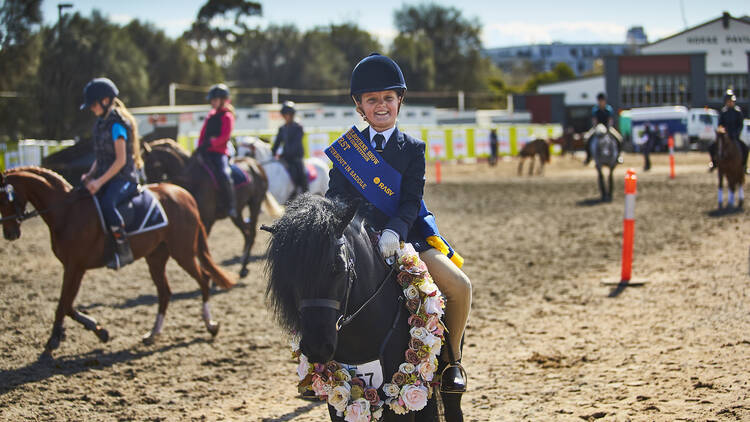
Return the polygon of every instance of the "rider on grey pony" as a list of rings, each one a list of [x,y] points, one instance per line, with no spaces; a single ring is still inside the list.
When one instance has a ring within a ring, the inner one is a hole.
[[[600,92],[597,96],[598,105],[592,108],[592,127],[584,136],[586,143],[586,158],[583,165],[587,165],[591,161],[593,149],[596,145],[595,141],[598,137],[592,136],[597,133],[596,129],[599,124],[604,125],[610,135],[616,140],[618,147],[618,155],[622,150],[622,138],[618,131],[614,128],[614,110],[606,101],[606,95]],[[622,159],[617,160],[621,162]]]

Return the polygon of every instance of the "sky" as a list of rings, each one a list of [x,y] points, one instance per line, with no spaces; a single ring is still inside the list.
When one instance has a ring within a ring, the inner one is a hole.
[[[460,9],[464,17],[478,20],[482,26],[482,40],[485,48],[552,42],[623,43],[627,29],[632,26],[643,26],[650,42],[654,41],[720,16],[724,10],[736,17],[750,14],[750,1],[744,0],[707,1],[703,0],[650,0],[600,1],[596,2],[572,0],[559,1],[537,0],[524,2],[500,0],[479,0],[462,2],[436,1],[430,2]],[[332,0],[300,1],[261,1],[264,16],[249,18],[249,25],[264,27],[270,24],[294,24],[302,30],[333,23],[356,22],[362,28],[376,36],[386,47],[397,34],[393,24],[393,12],[405,5],[421,4],[425,1],[381,0],[364,2]],[[74,4],[64,12],[77,11],[87,16],[96,8],[115,22],[124,24],[135,18],[150,22],[162,29],[170,36],[177,37],[190,26],[205,0],[70,0],[54,1],[44,0],[42,6],[45,22],[53,25],[58,19],[58,3]]]

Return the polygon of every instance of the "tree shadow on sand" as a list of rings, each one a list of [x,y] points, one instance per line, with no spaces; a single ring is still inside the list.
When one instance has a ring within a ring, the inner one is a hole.
[[[740,207],[724,207],[726,208],[714,209],[716,210],[707,211],[706,214],[708,217],[717,218],[738,214],[744,213],[744,208]]]
[[[19,368],[0,371],[0,379],[4,381],[0,387],[0,396],[26,384],[38,382],[57,375],[70,376],[92,369],[101,369],[108,368],[121,363],[135,361],[152,355],[211,341],[205,338],[198,337],[188,341],[184,341],[166,345],[156,348],[146,348],[140,345],[113,352],[104,352],[100,349],[80,355],[59,357],[54,359],[41,357],[37,360]]]
[[[141,306],[158,304],[158,296],[153,294],[146,294],[127,300],[120,304],[111,305],[100,302],[77,306],[80,311],[85,311],[101,307],[110,307],[116,309],[126,309]],[[199,288],[191,291],[172,294],[170,302],[181,300],[199,298],[202,294]],[[247,287],[247,283],[239,282],[230,289],[218,289],[212,286],[211,291],[211,296],[224,294],[234,289]]]
[[[234,265],[242,263],[242,256],[238,255],[236,256],[222,261],[219,263],[223,266],[227,266]],[[267,259],[267,253],[264,253],[260,255],[250,255],[248,263],[253,263],[259,261]]]

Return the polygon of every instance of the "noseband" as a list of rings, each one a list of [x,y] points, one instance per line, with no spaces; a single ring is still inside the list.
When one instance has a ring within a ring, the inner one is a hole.
[[[336,322],[336,331],[351,323],[358,314],[379,295],[387,281],[392,275],[395,267],[391,266],[390,270],[374,293],[355,311],[347,316],[349,299],[353,285],[357,278],[356,271],[354,267],[353,253],[345,237],[343,235],[335,242],[339,247],[339,251],[344,257],[347,279],[347,286],[342,309],[340,300],[319,298],[301,300],[299,307],[300,312],[305,308],[315,307],[330,308],[341,312]]]
[[[4,193],[7,195],[9,203],[13,204],[15,209],[16,214],[6,217],[0,218],[0,223],[14,220],[18,222],[19,224],[23,221],[38,215],[38,212],[34,211],[26,213],[22,210],[20,205],[15,199],[14,189],[13,185],[9,184],[4,184],[0,189],[0,193]]]

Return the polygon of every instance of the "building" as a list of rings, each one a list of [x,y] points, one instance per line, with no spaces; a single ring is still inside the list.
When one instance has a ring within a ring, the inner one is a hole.
[[[674,35],[641,47],[641,55],[609,56],[605,58],[606,91],[611,105],[617,109],[652,106],[673,105],[720,108],[723,104],[723,95],[727,88],[733,89],[738,98],[738,103],[747,115],[748,105],[748,87],[750,83],[750,23],[747,18],[734,18],[725,12],[722,16]]]
[[[566,127],[571,127],[577,132],[582,132],[588,130],[591,125],[592,108],[597,104],[596,96],[600,93],[605,91],[605,76],[591,76],[572,80],[552,83],[538,86],[537,93],[543,95],[549,95],[562,94],[564,106],[564,120],[557,123],[564,123]]]
[[[499,68],[508,73],[513,72],[514,68],[525,65],[530,66],[535,72],[543,72],[550,71],[557,63],[566,63],[578,76],[595,70],[595,63],[603,57],[613,55],[621,55],[631,51],[628,44],[574,44],[555,42],[550,44],[541,44],[494,48],[485,50],[485,55],[491,59]]]

